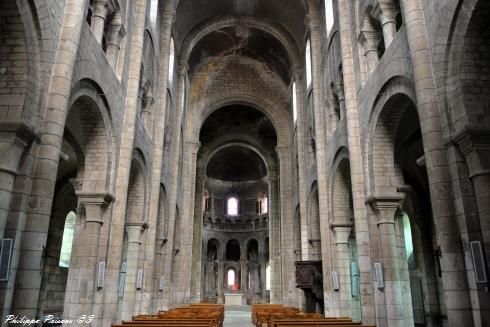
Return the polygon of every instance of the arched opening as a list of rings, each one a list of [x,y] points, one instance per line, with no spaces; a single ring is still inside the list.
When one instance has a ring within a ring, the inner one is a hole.
[[[294,81],[292,85],[292,100],[293,118],[293,123],[296,123],[297,119],[298,112],[297,111],[297,97],[296,93],[297,91],[296,86],[296,82]]]
[[[175,57],[175,45],[173,37],[172,39],[171,37],[170,42],[169,56],[168,67],[168,81],[169,87],[172,87],[174,75]]]
[[[216,302],[218,293],[218,265],[220,246],[218,239],[213,238],[208,241],[207,244],[205,256],[206,257],[205,276],[206,283],[205,284],[205,290],[204,299],[208,301]]]
[[[371,167],[374,176],[373,187],[376,194],[404,198],[403,202],[393,207],[392,213],[395,224],[393,232],[397,239],[395,246],[397,251],[404,255],[394,258],[398,268],[394,282],[398,285],[399,295],[412,300],[401,304],[408,311],[403,318],[408,323],[412,322],[418,326],[431,326],[440,324],[447,319],[446,308],[444,299],[442,274],[437,245],[429,189],[429,185],[421,131],[416,106],[406,94],[393,94],[384,105],[377,122],[374,137],[371,155],[373,161],[380,160],[385,164]],[[387,246],[382,238],[380,246]],[[381,202],[386,201],[381,197],[375,201]],[[387,232],[380,229],[382,237]]]
[[[58,168],[49,224],[46,228],[47,238],[42,263],[42,273],[37,311],[41,316],[46,313],[61,317],[68,310],[75,312],[80,299],[75,297],[68,286],[78,281],[82,270],[92,272],[83,276],[87,285],[95,285],[95,264],[87,269],[86,262],[93,261],[100,245],[100,232],[89,223],[103,218],[102,214],[108,205],[106,191],[109,181],[109,175],[111,168],[111,127],[106,118],[107,109],[100,96],[99,88],[90,81],[85,80],[78,83],[78,93],[73,95],[69,105],[71,105],[65,125]],[[20,297],[14,293],[13,307],[22,307],[24,303],[19,303]],[[96,210],[92,210],[94,202],[99,204]],[[43,233],[43,227],[39,226],[38,233]],[[22,287],[16,287],[16,291],[22,292]],[[86,295],[91,297],[92,287]]]
[[[306,43],[305,52],[305,60],[306,80],[306,85],[307,89],[311,86],[312,80],[312,66],[311,47],[311,42],[309,38]]]
[[[232,196],[227,199],[226,214],[230,216],[237,216],[239,213],[239,202],[238,197],[234,196]]]
[[[334,266],[339,284],[339,298],[338,298],[341,316],[349,316],[356,320],[361,320],[361,310],[358,261],[357,260],[357,244],[356,239],[352,193],[349,159],[345,157],[347,152],[341,151],[340,155],[344,157],[338,162],[333,180],[332,191],[332,213],[333,221],[332,226],[335,248],[335,257]]]
[[[123,264],[125,267],[125,277],[121,301],[119,301],[121,319],[129,319],[131,318],[136,299],[136,295],[142,287],[138,285],[140,277],[138,277],[142,268],[140,259],[143,255],[142,252],[144,248],[141,241],[145,228],[146,202],[146,187],[145,162],[140,152],[134,149],[130,170],[127,199],[125,222],[125,236],[123,250]]]
[[[231,240],[227,242],[226,247],[226,260],[231,261],[239,261],[241,256],[240,251],[240,245],[237,240]]]
[[[60,267],[68,268],[70,264],[73,240],[75,230],[75,226],[76,214],[74,211],[70,211],[67,215],[65,221],[61,246],[61,250],[59,262]]]
[[[204,198],[204,210],[198,219],[202,219],[202,240],[214,238],[231,241],[223,244],[224,265],[218,265],[218,276],[224,276],[216,286],[217,302],[225,302],[227,297],[226,267],[231,266],[238,275],[236,277],[239,282],[238,288],[242,297],[242,303],[262,303],[268,301],[268,295],[265,289],[265,266],[268,260],[264,255],[263,241],[269,234],[270,215],[274,207],[271,192],[271,181],[268,176],[269,164],[275,160],[273,155],[277,144],[277,137],[271,121],[261,112],[248,106],[240,105],[230,105],[214,112],[205,120],[200,132],[201,147],[198,152],[196,186],[196,201],[200,201]],[[201,285],[205,285],[208,277],[202,274]],[[211,296],[213,292],[208,292],[205,296]],[[203,243],[203,253],[207,244]]]
[[[332,0],[325,0],[324,3],[325,27],[326,25],[326,34],[327,38],[329,36],[334,24],[334,18],[333,5]]]
[[[238,289],[238,284],[236,276],[237,275],[234,269],[230,268],[227,272],[227,284],[228,290],[235,291],[239,290]]]

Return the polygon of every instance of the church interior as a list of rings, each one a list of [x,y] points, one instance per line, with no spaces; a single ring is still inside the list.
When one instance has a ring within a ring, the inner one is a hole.
[[[32,319],[36,326],[184,326],[233,327],[327,326],[428,327],[490,326],[490,24],[490,1],[483,0],[0,0],[0,326],[16,326]]]

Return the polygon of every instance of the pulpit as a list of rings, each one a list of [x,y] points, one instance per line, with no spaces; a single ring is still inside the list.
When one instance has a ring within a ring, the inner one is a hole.
[[[306,300],[306,305],[305,312],[316,312],[323,313],[324,309],[323,296],[323,284],[322,261],[295,261],[296,271],[296,279],[297,287],[304,291]]]

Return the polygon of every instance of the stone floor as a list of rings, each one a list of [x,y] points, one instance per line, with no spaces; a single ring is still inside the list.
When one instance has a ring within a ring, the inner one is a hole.
[[[251,310],[250,306],[242,305],[244,306],[225,306],[225,315],[223,327],[251,327],[253,326],[251,318]]]

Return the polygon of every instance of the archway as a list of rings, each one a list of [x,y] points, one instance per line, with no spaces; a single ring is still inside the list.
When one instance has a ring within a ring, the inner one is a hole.
[[[373,179],[372,184],[373,197],[371,204],[377,215],[380,246],[384,248],[380,260],[384,263],[394,259],[397,268],[384,275],[386,286],[384,292],[394,298],[394,304],[407,310],[398,317],[407,323],[423,326],[431,326],[441,324],[446,318],[446,313],[442,285],[442,274],[439,263],[439,255],[432,249],[437,249],[432,214],[428,180],[420,125],[416,108],[411,98],[402,93],[397,93],[388,98],[379,115],[370,154],[373,162],[381,163],[372,168]],[[408,261],[405,255],[410,250],[405,243],[409,239],[406,233],[408,221],[410,226],[413,243],[413,253],[418,258],[413,261]],[[403,256],[395,255],[402,252]]]

